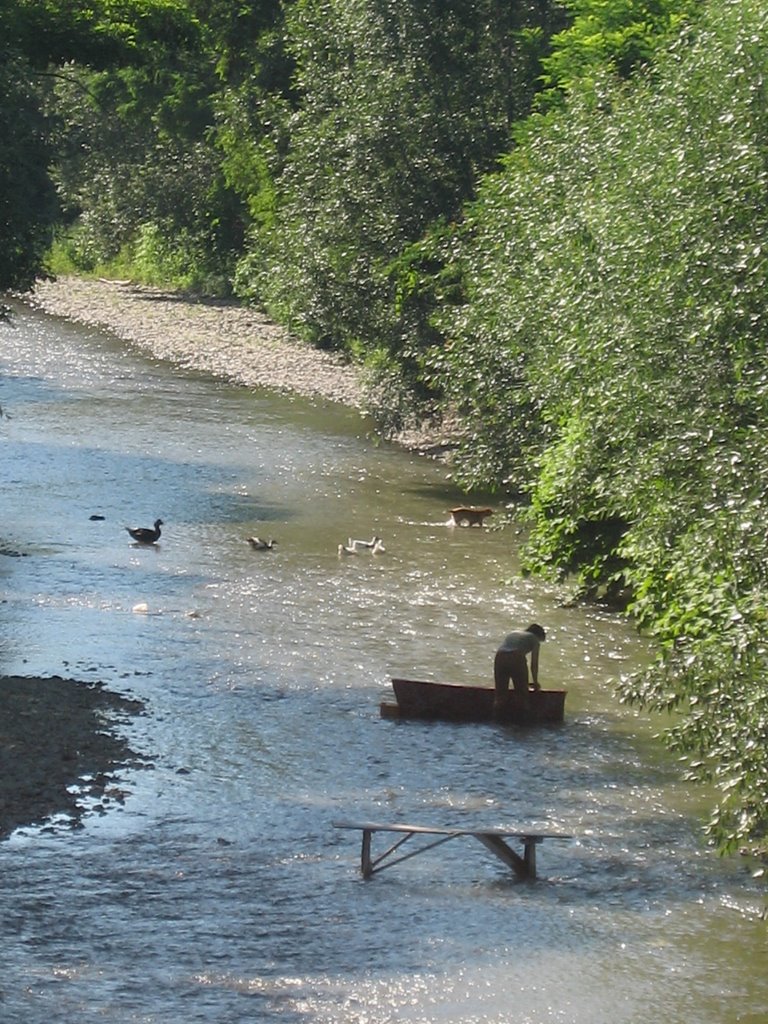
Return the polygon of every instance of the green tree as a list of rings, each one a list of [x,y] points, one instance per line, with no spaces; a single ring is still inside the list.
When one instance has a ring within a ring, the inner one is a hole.
[[[256,181],[254,153],[260,153],[260,136],[264,134],[252,112],[252,100],[260,101],[270,88],[279,90],[288,74],[280,37],[281,7],[277,0],[239,5],[191,2],[185,5],[185,20],[141,44],[142,61],[86,75],[87,93],[60,86],[57,91],[58,109],[67,123],[69,145],[58,166],[58,182],[73,222],[65,246],[77,265],[84,269],[116,261],[132,276],[208,291],[229,291],[233,268],[255,205],[250,190],[269,186]]]
[[[768,365],[763,334],[768,266],[763,249],[768,225],[768,118],[764,84],[768,67],[768,10],[757,0],[708,5],[692,33],[658,56],[653,74],[623,84],[610,77],[579,90],[524,137],[499,174],[488,177],[467,217],[458,262],[468,303],[438,319],[448,341],[431,355],[434,370],[471,425],[456,473],[469,484],[508,482],[529,493],[532,533],[526,561],[532,570],[575,574],[586,590],[614,583],[630,591],[634,617],[659,642],[659,661],[644,677],[622,682],[622,697],[672,714],[669,740],[687,762],[690,777],[713,782],[721,791],[709,828],[724,850],[749,840],[764,849],[768,827],[768,759],[764,741],[768,716],[766,673],[768,462],[759,429],[768,414]]]
[[[548,4],[502,3],[494,0],[354,0],[302,0],[287,11],[288,48],[295,61],[298,105],[288,124],[288,148],[276,187],[269,228],[254,233],[239,273],[240,293],[262,299],[273,313],[312,341],[361,353],[399,353],[402,362],[408,359],[388,268],[405,246],[421,237],[433,220],[456,212],[473,192],[478,175],[492,166],[497,154],[507,147],[512,123],[528,110],[538,67],[531,67],[530,47],[521,42],[522,30],[550,9]]]
[[[5,243],[0,265],[0,288],[26,288],[43,269],[45,255],[59,217],[57,195],[47,170],[56,158],[61,137],[60,124],[47,101],[55,81],[71,81],[78,76],[73,66],[94,69],[130,65],[142,60],[161,38],[187,31],[188,23],[183,5],[172,0],[127,0],[120,4],[107,0],[79,4],[60,0],[4,0],[0,5],[0,126],[3,130],[0,146],[0,205]]]
[[[49,142],[50,124],[41,112],[37,94],[23,65],[7,59],[0,64],[0,221],[3,243],[0,249],[0,291],[28,288],[39,274],[58,214],[56,194],[47,170],[52,154]]]
[[[627,79],[640,69],[651,67],[658,52],[676,38],[683,27],[702,5],[702,0],[560,0],[569,13],[570,25],[552,38],[550,53],[542,59],[544,88],[539,98],[540,105],[545,107],[577,88],[582,92],[595,84],[609,71]]]

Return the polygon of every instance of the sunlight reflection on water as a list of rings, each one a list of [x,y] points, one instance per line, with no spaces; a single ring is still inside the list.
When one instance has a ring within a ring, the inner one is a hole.
[[[754,892],[739,866],[713,858],[698,836],[701,793],[688,793],[644,717],[618,704],[612,692],[617,677],[645,663],[649,652],[628,626],[602,610],[565,606],[562,590],[519,576],[515,530],[448,528],[446,512],[457,499],[441,466],[368,442],[359,418],[343,410],[246,391],[148,361],[101,335],[24,313],[14,329],[0,324],[3,405],[14,417],[2,424],[5,543],[20,555],[0,558],[4,588],[2,650],[4,671],[96,678],[147,703],[148,714],[122,727],[154,767],[125,770],[126,804],[89,817],[79,833],[22,831],[1,846],[0,932],[5,955],[0,1004],[7,1019],[33,1024],[271,1020],[355,1024],[466,1022],[730,1024],[763,1011],[768,993]],[[564,726],[539,731],[382,720],[377,713],[391,675],[490,682],[492,651],[509,628],[537,619],[548,626],[541,680],[570,689]],[[574,834],[572,841],[541,846],[539,884],[518,884],[476,844],[449,845],[365,883],[358,878],[359,837],[331,828],[338,816],[448,824],[536,824]],[[338,559],[337,544],[375,532],[386,538],[386,554]],[[136,549],[122,527],[161,516],[166,524],[156,548]],[[254,533],[278,538],[275,552],[253,552],[244,539]]]

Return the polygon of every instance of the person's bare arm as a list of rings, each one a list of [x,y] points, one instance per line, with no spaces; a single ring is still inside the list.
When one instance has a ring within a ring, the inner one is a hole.
[[[532,684],[534,689],[540,689],[538,678],[539,646],[536,646],[531,653],[531,670]]]

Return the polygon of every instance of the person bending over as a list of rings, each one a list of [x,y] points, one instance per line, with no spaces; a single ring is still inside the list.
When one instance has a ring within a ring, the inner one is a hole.
[[[515,704],[523,711],[530,708],[529,685],[535,690],[540,689],[538,678],[539,651],[540,643],[546,640],[545,630],[539,624],[532,624],[524,630],[516,630],[508,634],[496,652],[494,663],[495,696],[494,709],[496,714],[502,713],[509,709],[510,703],[509,685],[511,680],[516,696]],[[528,655],[530,655],[530,670],[531,684],[529,681]]]

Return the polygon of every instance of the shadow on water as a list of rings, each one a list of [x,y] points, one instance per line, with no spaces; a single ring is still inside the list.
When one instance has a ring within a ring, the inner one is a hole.
[[[78,455],[86,481],[79,489],[77,503],[64,508],[64,523],[79,520],[95,509],[102,511],[108,508],[110,521],[119,515],[132,524],[137,509],[116,508],[115,499],[120,497],[121,481],[142,479],[151,490],[151,503],[144,498],[139,513],[150,517],[157,512],[168,519],[166,528],[169,533],[173,525],[198,525],[206,519],[215,524],[251,524],[255,521],[288,522],[295,514],[289,506],[249,493],[233,493],[225,488],[232,485],[235,478],[230,470],[211,461],[182,462],[171,458],[147,454],[133,455],[84,446],[79,448]],[[25,482],[42,487],[68,486],[71,469],[71,448],[45,442],[46,480],[41,480],[39,474],[41,452],[35,452],[36,442],[26,442],[8,453],[13,462],[16,485]],[[125,487],[125,503],[127,507],[132,487]],[[135,496],[129,502],[135,507]],[[181,502],[179,494],[186,494]]]
[[[475,492],[469,497],[455,485],[449,483],[437,484],[426,486],[414,483],[404,487],[401,493],[418,498],[425,498],[437,502],[442,502],[446,504],[446,513],[450,507],[465,505],[472,505],[487,506],[496,509],[503,508],[498,494]]]

